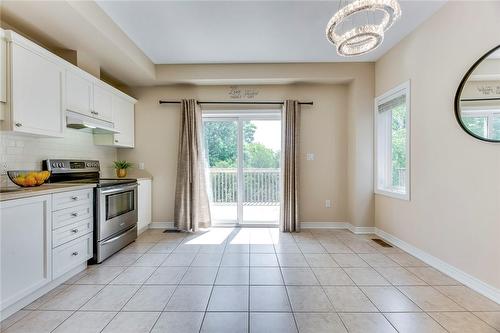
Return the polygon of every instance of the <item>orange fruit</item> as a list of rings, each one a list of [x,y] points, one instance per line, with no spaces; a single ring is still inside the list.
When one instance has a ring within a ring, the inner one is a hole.
[[[28,175],[25,179],[25,184],[28,186],[35,186],[37,183],[37,181],[35,177],[31,175]]]
[[[15,183],[21,186],[24,186],[25,182],[25,177],[21,176],[16,177],[14,179]]]
[[[42,184],[45,179],[45,176],[43,172],[38,172],[37,174],[36,172],[35,178],[37,181],[37,183],[41,182]]]

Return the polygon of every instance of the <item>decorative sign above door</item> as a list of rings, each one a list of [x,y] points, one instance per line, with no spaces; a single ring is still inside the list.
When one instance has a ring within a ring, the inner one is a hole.
[[[231,99],[253,99],[259,94],[259,90],[252,88],[242,88],[238,86],[230,86],[228,94]]]

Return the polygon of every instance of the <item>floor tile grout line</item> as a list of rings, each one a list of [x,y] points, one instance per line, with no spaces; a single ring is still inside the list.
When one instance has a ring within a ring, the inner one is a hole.
[[[210,304],[210,299],[211,301],[212,296],[215,286],[215,282],[217,279],[222,262],[222,256],[221,256],[215,277],[211,286],[211,288],[210,295],[209,295],[203,316],[200,326],[199,331],[197,332],[201,333],[202,328],[205,321],[206,315],[207,311],[208,313],[208,308]],[[224,245],[224,252],[227,246],[227,240]]]
[[[116,313],[113,317],[103,328],[100,332],[102,333],[108,326],[116,317],[123,309],[128,303],[137,293],[142,287],[149,278],[158,270],[159,266],[158,266],[144,281],[137,289],[132,295],[125,303]],[[138,261],[142,256],[142,255],[135,261],[129,266],[127,267],[133,267],[131,266]],[[118,275],[108,283],[108,285],[112,285],[110,284],[120,275]],[[161,310],[157,319],[158,321],[158,319],[161,314]],[[176,248],[183,242],[181,241],[177,246]],[[151,329],[154,327],[152,325]],[[157,241],[156,244],[158,243]],[[121,274],[124,272],[120,273]]]
[[[283,273],[282,268],[279,262],[278,258],[277,257],[278,262],[278,266],[283,280],[284,287],[287,297],[292,315],[295,325],[296,330],[298,333],[299,329],[299,326],[296,318],[295,313],[290,297],[286,283]],[[300,253],[302,253],[302,250],[298,245],[297,243],[295,244],[299,249]],[[294,240],[296,243],[295,237],[292,234],[292,237]]]
[[[109,325],[118,315],[128,303],[137,293],[142,287],[149,278],[158,270],[159,266],[158,266],[144,281],[137,289],[132,295],[116,313],[110,321],[101,329],[100,333],[102,333]],[[127,267],[132,267],[132,265],[138,261],[142,256],[142,255],[135,261],[129,266]],[[119,275],[112,280],[111,280],[109,284],[111,284]],[[161,313],[161,311],[158,316],[157,321]],[[121,275],[123,272],[119,274]],[[156,244],[158,243],[157,241]],[[152,329],[153,325],[151,328]]]
[[[332,309],[335,310],[337,310],[336,309],[330,298],[325,290],[323,286],[320,282],[316,274],[312,268],[310,268],[316,279],[317,279],[320,286],[327,299],[330,303]],[[337,315],[344,328],[346,329],[346,332],[348,332],[348,329],[341,316],[336,312]],[[342,268],[340,269],[352,280]],[[302,253],[302,249],[299,247],[300,252],[301,250],[302,255],[305,255]],[[333,258],[332,259],[335,263],[335,261]]]
[[[70,284],[67,284],[67,287],[62,289],[51,297],[50,299],[44,302],[40,305],[36,308],[38,309],[31,310],[25,309],[28,313],[27,315],[30,313],[40,311],[39,308],[44,304],[48,302],[59,294],[63,292],[68,288],[72,286],[79,285],[85,285],[83,284],[78,284],[78,280],[79,281],[84,278],[87,274],[85,274],[74,282]],[[477,317],[473,312],[468,310],[464,308],[459,304],[456,304],[463,310],[449,311],[429,311],[415,312],[418,313],[424,313],[428,315],[434,320],[429,314],[429,313],[442,312],[459,312],[470,313],[476,317]],[[143,284],[122,284],[125,285],[132,285],[139,286],[135,293],[128,300],[125,304],[115,315],[108,323],[109,324],[119,312],[124,312],[122,311],[124,307],[145,284],[145,282],[141,283]],[[125,270],[131,267],[143,267],[141,266],[134,266],[135,261],[136,262],[146,254],[149,252],[147,251],[143,253],[142,253],[134,262],[128,265],[124,266],[118,266],[121,267],[125,267],[123,271],[121,271],[118,275],[122,274]],[[434,290],[439,293],[451,300],[452,302],[457,303],[452,298],[448,296],[443,294],[441,291],[436,288],[436,287],[440,285],[436,285],[432,284],[433,285],[423,285],[429,287],[427,286],[433,287]],[[388,280],[389,286],[395,287],[399,292],[401,292],[400,287],[405,287],[408,285],[404,285],[396,284]],[[91,299],[95,297],[97,295],[107,286],[113,281],[117,278],[116,277],[106,284],[93,284],[96,285],[102,285],[103,287],[97,294],[91,297]],[[63,322],[58,325],[58,326],[73,316],[75,312],[77,312],[81,310],[81,306],[80,308],[76,310],[71,310],[67,312],[72,312]],[[157,266],[149,265],[151,266],[144,266],[147,267],[153,267],[155,268],[149,276],[145,281],[147,281],[150,276],[156,271],[157,271],[159,267],[162,267],[161,264]],[[378,266],[373,266],[369,264],[368,265],[368,266],[380,274],[379,270],[376,268],[381,268]],[[365,287],[370,285],[359,285],[355,283],[354,284],[355,286],[361,289],[364,294],[368,297],[361,288]],[[307,263],[309,267],[313,272],[316,278],[317,280],[317,278],[316,274],[308,261],[306,260]],[[283,278],[283,273],[281,269],[283,266],[278,263],[278,266],[280,270],[282,278]],[[25,316],[24,316],[9,325],[9,327],[13,325],[20,320],[27,316]],[[221,267],[221,262],[219,262],[218,271],[217,269],[216,277],[218,276],[220,267]],[[396,267],[400,267],[406,270],[407,272],[406,266],[403,266],[398,263],[399,266],[393,266]],[[224,255],[228,242],[226,242],[225,245],[224,250],[221,255],[222,256]],[[375,305],[379,312],[383,314],[386,319],[388,320],[384,313]],[[274,251],[274,255],[277,257],[276,247],[275,246],[273,247]],[[249,275],[251,271],[251,267],[249,262],[248,268],[249,270]],[[398,313],[398,311],[390,311],[386,313]],[[160,311],[160,313],[155,323],[159,318],[160,317],[162,312],[166,312],[164,311]],[[301,254],[305,257],[303,252],[301,248],[299,247]],[[171,251],[173,252],[168,253],[169,257],[175,250],[175,249]],[[346,268],[339,265],[341,269],[345,272],[344,268]],[[182,245],[182,240],[181,242],[177,243],[177,248],[181,243]],[[251,288],[250,280],[248,286],[250,292],[250,286]],[[200,253],[200,249],[199,248],[196,253]],[[332,257],[330,253],[326,252],[326,254],[330,255],[330,257]],[[89,302],[87,300],[82,307]],[[251,251],[249,251],[248,255],[250,256],[251,255]],[[212,285],[212,290],[213,290],[215,282]],[[478,311],[481,312],[492,312],[490,311]],[[180,283],[178,283],[177,285],[176,283],[176,288],[178,287]],[[321,285],[319,286],[323,288],[323,284],[319,284]],[[481,318],[477,318],[483,322],[484,322]],[[359,256],[358,252],[353,254],[355,254]],[[250,304],[248,312],[250,313]],[[53,311],[51,310],[42,310],[45,311]],[[61,310],[52,310],[55,311],[63,311]],[[485,322],[486,325],[490,326],[489,324]],[[117,267],[115,266],[111,266],[111,265],[108,267]],[[156,242],[157,243],[161,242],[161,240]],[[418,308],[420,308],[419,306],[415,304]],[[289,295],[287,294],[288,299],[289,299]],[[297,244],[296,240],[294,244]],[[193,265],[191,265],[187,267],[191,267]],[[433,267],[431,266],[427,266],[431,268]],[[410,272],[411,275],[414,272]],[[286,284],[284,284],[286,290]],[[249,302],[250,300],[250,294],[249,296]],[[155,324],[153,324],[152,328],[153,328]],[[335,261],[334,257],[332,260]],[[423,267],[421,266],[415,266],[418,267]],[[108,311],[111,312],[116,312],[114,311]],[[167,301],[167,305],[168,303],[170,301]],[[205,310],[205,316],[206,314],[207,310],[206,312]],[[241,266],[244,267],[248,267],[246,266]],[[172,297],[173,293],[172,294],[170,297]],[[139,312],[143,312],[141,311],[136,311]],[[248,320],[249,320],[250,323],[250,317]],[[182,253],[184,252],[180,252],[178,253]],[[255,266],[253,267],[257,267],[259,266]],[[212,296],[210,296],[209,301],[211,297]],[[410,301],[414,302],[410,299]],[[207,302],[207,306],[208,308],[208,304]],[[340,313],[338,312],[336,311],[336,313]],[[185,239],[186,237],[182,238]],[[164,309],[162,310],[165,310],[165,306]],[[321,243],[320,244],[322,247]],[[129,253],[132,254],[134,253]],[[406,296],[404,293],[403,294]],[[43,294],[42,297],[44,296]],[[290,300],[289,301],[291,304]],[[293,308],[292,311],[293,313]],[[407,312],[409,311],[404,311]],[[295,316],[294,319],[295,321]]]
[[[250,315],[251,307],[251,287],[250,283],[251,283],[250,279],[251,279],[250,260],[250,246],[249,244],[248,263],[248,305],[247,324],[247,332],[250,332],[251,328],[251,319]]]
[[[477,317],[476,312],[492,312],[490,311],[469,311],[470,313],[484,323],[490,327],[494,329],[497,329],[490,324],[478,316]],[[493,312],[495,312],[494,310]]]
[[[440,326],[442,327],[442,325],[436,321],[433,317],[427,314],[423,309],[404,293],[400,290],[397,285],[394,284],[386,278],[385,277],[383,278],[389,282],[391,287],[395,288],[406,297],[417,307],[422,311],[419,313],[425,313],[435,322]],[[395,330],[398,331],[396,327],[393,324],[387,317],[380,309],[376,304],[372,302],[368,295],[366,294],[362,288],[368,286],[362,286],[358,285],[355,281],[353,281],[355,284],[361,291],[369,300],[384,317]],[[367,262],[367,264],[379,274],[382,276],[376,267],[372,266],[371,264]],[[402,266],[397,263],[399,266],[396,267],[401,267],[407,271],[409,271],[404,267]],[[363,261],[365,261],[363,257],[358,255]],[[411,272],[408,273],[412,274]]]
[[[169,298],[165,304],[162,310],[151,327],[149,331],[150,332],[153,330],[165,309],[175,293],[175,292],[178,288],[181,281],[182,280],[189,269],[192,266],[188,266],[188,269],[185,270],[177,285],[176,285]],[[188,237],[184,236],[182,239],[172,251],[169,255],[162,263],[163,264],[168,258],[171,254],[175,252],[175,248],[176,250],[180,245],[184,243],[184,240]],[[190,264],[191,265],[194,260],[194,259],[199,252],[200,248],[198,250],[191,261]],[[127,303],[132,299],[131,297]],[[161,266],[162,265],[158,266],[161,267]],[[148,280],[144,281],[147,282],[147,281]]]
[[[188,266],[188,269],[186,269],[179,280],[179,283],[175,285],[175,286],[170,296],[164,306],[162,310],[161,312],[160,310],[159,316],[158,316],[153,324],[150,329],[149,332],[153,332],[152,331],[161,317],[173,296],[175,292],[178,288],[179,284],[187,272],[190,266]],[[172,253],[184,242],[181,240],[169,255],[162,263],[162,264],[167,260],[171,253]],[[183,241],[185,238],[187,237],[183,237]],[[191,262],[194,261],[194,257]],[[158,266],[161,267],[161,266],[162,265]]]
[[[53,332],[60,326],[65,322],[83,307],[92,299],[96,296],[101,293],[103,289],[110,285],[112,281],[113,281],[120,275],[130,267],[132,267],[133,266],[128,266],[128,267],[121,271],[117,276],[112,279],[99,290],[95,295],[90,298],[85,302],[76,310],[69,316],[53,329],[51,332]],[[102,332],[117,315],[120,311],[118,311],[104,327],[100,332]],[[134,296],[136,292],[141,288],[139,287],[136,291],[132,297]],[[89,274],[85,274],[82,278],[86,276]],[[101,285],[99,284],[92,284],[95,285]],[[79,279],[75,282],[77,282],[81,279]],[[140,257],[134,262],[135,263]],[[77,284],[72,284],[73,286]],[[127,304],[125,303],[124,307]]]

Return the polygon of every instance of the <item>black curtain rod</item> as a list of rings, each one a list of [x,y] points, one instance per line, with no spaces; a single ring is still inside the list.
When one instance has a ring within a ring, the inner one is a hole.
[[[273,101],[269,102],[255,101],[199,101],[196,103],[201,104],[244,104],[249,105],[253,104],[272,105],[283,105],[284,103],[285,102]],[[159,104],[179,104],[182,102],[180,101],[169,101],[161,100],[160,99]],[[300,105],[313,105],[313,102],[299,102]]]
[[[496,100],[500,100],[500,97],[496,97],[494,98],[478,98],[464,99],[459,100],[461,101],[483,101]]]

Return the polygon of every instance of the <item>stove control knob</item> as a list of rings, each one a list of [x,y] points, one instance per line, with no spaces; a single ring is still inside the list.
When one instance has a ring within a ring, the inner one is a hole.
[[[54,168],[58,166],[57,165],[54,161],[52,164],[53,169]]]
[[[61,168],[64,166],[63,162],[61,162],[57,165]]]
[[[86,162],[86,167],[91,167],[91,163],[90,162]]]

